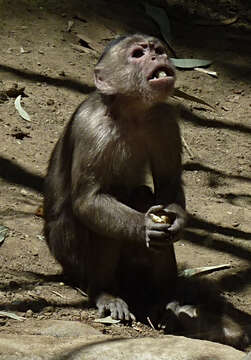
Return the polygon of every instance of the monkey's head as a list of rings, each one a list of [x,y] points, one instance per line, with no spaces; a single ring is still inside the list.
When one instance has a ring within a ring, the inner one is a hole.
[[[134,98],[144,103],[153,104],[157,102],[165,100],[172,92],[174,88],[175,78],[175,71],[173,66],[168,58],[166,45],[156,38],[145,35],[135,34],[136,35],[123,36],[115,40],[108,45],[97,64],[94,71],[95,85],[100,92],[107,95],[120,95]]]

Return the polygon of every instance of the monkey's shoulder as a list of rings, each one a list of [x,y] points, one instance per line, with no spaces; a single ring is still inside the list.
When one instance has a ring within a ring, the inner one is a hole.
[[[90,122],[92,118],[97,118],[101,110],[101,113],[103,108],[101,100],[100,95],[97,91],[95,91],[89,95],[77,108],[72,117],[73,118],[75,123],[79,123],[80,124],[84,122]]]
[[[88,137],[93,138],[106,135],[104,133],[112,127],[110,123],[110,119],[107,113],[107,109],[106,105],[102,102],[100,94],[96,91],[89,95],[87,99],[82,102],[76,110],[72,117],[70,124],[71,130],[76,138],[77,140],[80,136],[81,138]]]

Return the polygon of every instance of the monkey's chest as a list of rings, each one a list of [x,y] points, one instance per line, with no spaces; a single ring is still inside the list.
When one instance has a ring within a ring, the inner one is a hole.
[[[153,173],[152,175],[151,165],[149,159],[142,157],[138,157],[134,158],[131,156],[126,157],[128,158],[124,158],[122,162],[117,161],[115,156],[113,160],[113,166],[112,183],[115,185],[121,185],[129,190],[143,185],[149,186],[154,191]]]
[[[159,144],[156,140],[152,145],[151,141],[147,142],[140,142],[129,147],[127,143],[119,143],[119,145],[114,147],[112,152],[110,152],[110,165],[107,169],[108,175],[110,182],[111,188],[116,190],[113,194],[123,202],[128,203],[132,202],[131,206],[141,211],[143,211],[153,204],[155,199],[155,187],[160,183],[169,183],[169,181],[177,172],[179,168],[179,164],[180,160],[177,158],[172,158],[172,153],[173,149],[168,149],[168,143],[165,138],[159,138]]]

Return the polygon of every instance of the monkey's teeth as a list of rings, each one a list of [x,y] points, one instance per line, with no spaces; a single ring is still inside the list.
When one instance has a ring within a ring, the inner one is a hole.
[[[165,72],[163,71],[159,71],[161,72],[157,73],[157,78],[163,78],[167,76]]]
[[[167,75],[165,71],[161,70],[158,71],[154,74],[153,79],[158,79],[167,77]]]

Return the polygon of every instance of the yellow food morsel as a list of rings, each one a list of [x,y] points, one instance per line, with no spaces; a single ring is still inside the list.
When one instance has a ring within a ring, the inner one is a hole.
[[[161,223],[170,224],[171,222],[168,216],[166,215],[158,215],[151,213],[150,214],[150,215],[153,221],[157,223]]]

